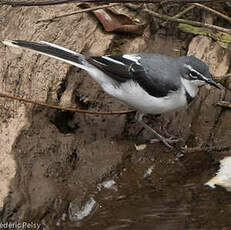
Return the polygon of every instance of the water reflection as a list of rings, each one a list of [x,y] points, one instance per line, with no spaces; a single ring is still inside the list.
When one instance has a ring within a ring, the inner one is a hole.
[[[76,224],[74,229],[88,230],[93,229],[118,230],[116,229],[129,230],[159,230],[208,229],[225,229],[230,226],[231,222],[230,217],[231,211],[230,194],[222,189],[212,190],[202,185],[197,186],[193,183],[189,183],[182,186],[168,186],[159,190],[152,186],[148,185],[138,188],[133,186],[133,188],[124,185],[119,191],[110,191],[111,195],[109,200],[108,191],[102,191],[96,198],[100,206],[94,214],[83,221],[79,229]]]

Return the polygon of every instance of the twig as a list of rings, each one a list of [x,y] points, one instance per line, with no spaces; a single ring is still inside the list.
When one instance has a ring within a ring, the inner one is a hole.
[[[0,97],[8,98],[13,100],[22,101],[28,103],[29,103],[46,107],[54,109],[62,110],[67,111],[71,111],[81,113],[89,114],[104,115],[111,115],[126,114],[135,112],[135,110],[119,111],[106,112],[94,111],[83,110],[78,108],[69,108],[53,105],[48,104],[43,102],[37,101],[35,101],[28,99],[20,97],[7,94],[1,93],[0,92]]]
[[[80,2],[85,2],[104,3],[129,3],[127,2],[134,3],[160,3],[164,4],[169,3],[177,3],[181,4],[192,3],[198,2],[197,3],[216,2],[230,2],[230,0],[57,0],[37,1],[34,0],[30,1],[20,1],[4,0],[0,0],[0,5],[22,6],[41,6],[54,5],[67,3]]]
[[[192,5],[193,6],[190,6],[182,11],[183,12],[180,12],[174,16],[172,17],[175,18],[179,18],[185,14],[189,11],[193,9],[194,8],[196,7]]]
[[[204,147],[198,146],[200,147],[184,148],[183,149],[183,153],[187,153],[202,152],[213,152],[211,151],[219,152],[231,150],[231,146],[216,146]]]
[[[231,103],[226,101],[220,101],[216,103],[216,105],[222,107],[226,108],[231,109]]]
[[[217,83],[221,83],[221,84],[225,83],[226,80],[230,78],[231,78],[231,73],[230,73],[228,74],[227,74],[223,76],[213,76],[213,78]]]
[[[198,6],[199,7],[207,10],[225,19],[231,23],[231,18],[223,14],[222,13],[215,10],[211,8],[201,4],[197,3],[193,3],[194,6]]]
[[[163,20],[175,22],[188,24],[190,25],[204,27],[215,30],[230,34],[231,34],[231,30],[229,29],[228,29],[214,25],[209,24],[207,23],[203,23],[195,21],[180,19],[179,19],[165,15],[162,15],[153,11],[146,9],[144,9],[145,12],[150,14]]]
[[[172,17],[175,18],[179,18],[185,14],[189,11],[193,9],[194,8],[196,7],[193,5],[190,6],[181,12]],[[160,25],[164,26],[168,23],[166,22],[164,22]]]
[[[121,3],[112,3],[114,4],[106,5],[105,5],[94,7],[89,8],[76,11],[75,11],[68,13],[55,16],[50,18],[40,19],[36,22],[38,23],[39,22],[43,22],[50,21],[60,18],[73,15],[86,12],[94,11],[100,9],[102,9],[115,6],[119,5]]]

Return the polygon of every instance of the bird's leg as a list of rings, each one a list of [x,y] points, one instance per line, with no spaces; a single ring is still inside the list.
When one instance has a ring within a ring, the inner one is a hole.
[[[172,139],[173,138],[166,138],[162,136],[158,133],[152,128],[146,124],[143,120],[143,118],[142,120],[144,114],[138,113],[136,115],[137,121],[141,123],[144,128],[152,132],[158,139],[159,140],[165,144],[168,148],[172,148],[172,146],[168,143],[174,143],[177,141]]]
[[[159,134],[152,128],[146,124],[142,119],[141,121],[139,121],[143,126],[144,128],[152,132],[158,139],[159,140],[163,142],[168,148],[172,148],[172,146],[168,143],[168,139],[167,139]]]

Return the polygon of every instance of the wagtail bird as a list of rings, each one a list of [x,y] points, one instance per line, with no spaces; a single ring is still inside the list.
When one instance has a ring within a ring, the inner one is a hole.
[[[138,120],[145,128],[149,130],[161,141],[167,146],[171,148],[172,138],[168,139],[162,136],[144,122],[142,118],[144,114],[161,114],[180,109],[188,105],[196,96],[200,86],[207,84],[220,88],[215,81],[213,81],[207,65],[202,61],[192,56],[184,56],[177,58],[169,57],[164,55],[145,53],[130,54],[87,57],[73,51],[64,48],[57,45],[42,41],[38,43],[19,40],[13,40],[11,41],[3,41],[4,45],[26,48],[51,57],[58,59],[85,70],[94,80],[98,82],[105,92],[125,103],[137,109]]]

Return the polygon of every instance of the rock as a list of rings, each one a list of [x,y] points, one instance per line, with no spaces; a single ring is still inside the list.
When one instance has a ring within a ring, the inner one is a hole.
[[[204,184],[211,187],[214,188],[218,185],[224,187],[227,191],[231,191],[231,157],[225,157],[224,159],[220,161],[220,168],[217,173],[217,175],[208,181],[208,182]]]

